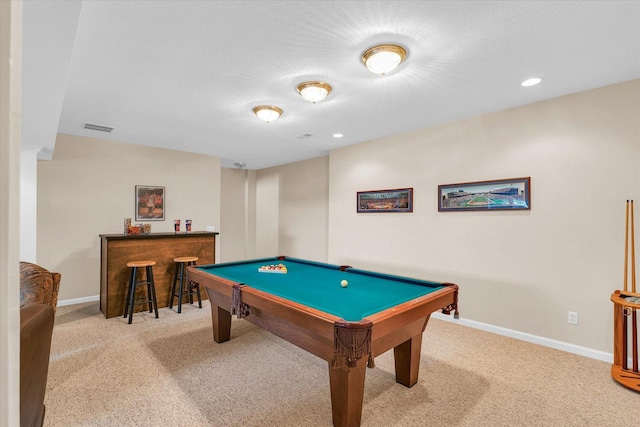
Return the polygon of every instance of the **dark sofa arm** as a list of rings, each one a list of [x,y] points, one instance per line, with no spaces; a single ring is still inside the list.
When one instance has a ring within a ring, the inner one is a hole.
[[[37,303],[23,305],[20,310],[20,319],[21,323],[20,334],[20,423],[21,427],[41,427],[44,419],[44,399],[48,372],[52,333],[54,322],[54,312],[51,306]]]
[[[57,303],[61,277],[60,273],[50,272],[46,269],[38,265],[21,260],[20,265],[20,307],[29,303],[44,303],[52,306],[55,315]]]

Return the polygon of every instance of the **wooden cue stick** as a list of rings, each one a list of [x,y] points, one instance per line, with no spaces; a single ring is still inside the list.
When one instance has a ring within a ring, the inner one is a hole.
[[[629,227],[629,210],[630,206],[629,204],[629,200],[627,200],[625,208],[625,239],[624,260],[623,283],[623,287],[624,291],[628,291],[628,285],[627,287],[628,279],[628,273],[627,275],[628,269],[628,249],[629,243],[628,245]]]
[[[622,314],[622,319],[623,325],[622,329],[623,333],[622,337],[622,352],[623,356],[622,361],[622,369],[627,371],[628,367],[628,356],[627,341],[628,343],[627,315],[626,310],[623,309]],[[623,283],[625,292],[628,291],[627,286],[628,257],[628,246],[629,224],[629,200],[626,201],[625,212],[626,215],[625,220],[625,248],[624,271],[624,281]]]
[[[631,272],[632,276],[631,281],[632,289],[631,291],[635,293],[636,291],[636,285],[635,262],[635,243],[634,220],[634,202],[635,201],[631,200],[630,205],[630,212],[631,232],[630,230],[631,238],[631,259],[630,257],[631,265]]]
[[[632,341],[633,371],[638,373],[638,339],[637,310],[632,307]],[[635,244],[634,221],[634,203],[631,199],[631,210],[630,214],[631,218],[631,280],[632,293],[633,291],[635,294],[636,286],[635,263]]]
[[[632,342],[633,350],[632,348],[633,362],[633,372],[638,372],[638,341],[637,316],[636,309],[632,307]]]
[[[623,332],[622,337],[622,355],[623,353],[622,367],[623,371],[628,369],[628,351],[627,346],[628,336],[627,315],[626,311],[623,306],[622,315],[623,326],[622,330]]]

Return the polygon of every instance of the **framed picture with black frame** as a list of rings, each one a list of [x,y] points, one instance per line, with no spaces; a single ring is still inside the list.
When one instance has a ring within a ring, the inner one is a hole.
[[[530,177],[523,177],[515,178],[440,185],[438,187],[438,210],[442,212],[449,211],[475,211],[498,210],[531,210],[530,193]]]
[[[413,212],[413,188],[405,188],[401,189],[378,190],[357,192],[357,213],[375,213],[398,212]]]

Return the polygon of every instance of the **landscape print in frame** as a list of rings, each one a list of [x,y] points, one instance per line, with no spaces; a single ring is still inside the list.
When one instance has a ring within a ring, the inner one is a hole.
[[[396,189],[368,191],[357,192],[357,213],[388,212],[413,212],[413,188],[406,188],[402,189]]]
[[[516,178],[442,185],[438,185],[438,211],[466,211],[489,210],[527,210],[531,209],[530,196],[530,177]]]

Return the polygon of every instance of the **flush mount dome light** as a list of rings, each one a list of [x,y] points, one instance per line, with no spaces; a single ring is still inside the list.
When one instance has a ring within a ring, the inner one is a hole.
[[[401,63],[405,60],[407,52],[404,48],[398,45],[388,44],[382,44],[369,48],[362,54],[361,58],[363,63],[371,72],[383,75],[393,70]]]
[[[268,123],[277,120],[283,112],[283,110],[275,106],[263,105],[261,106],[256,106],[253,110],[257,117]]]
[[[298,85],[296,89],[304,99],[310,102],[314,103],[318,102],[322,100],[332,91],[332,87],[328,84],[324,82],[318,81],[311,81],[307,82],[304,82]]]

